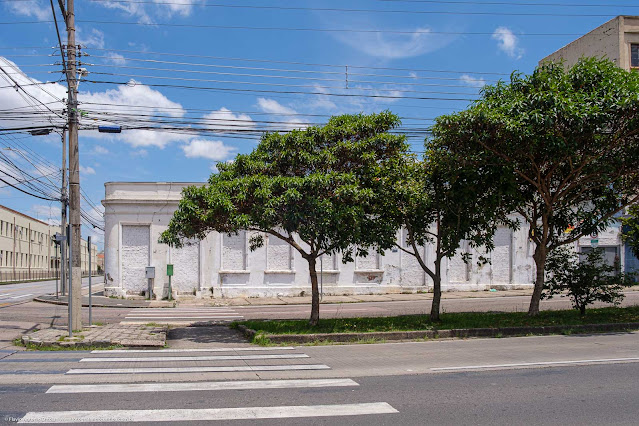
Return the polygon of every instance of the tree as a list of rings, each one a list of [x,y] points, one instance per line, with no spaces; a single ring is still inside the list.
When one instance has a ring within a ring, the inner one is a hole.
[[[605,262],[602,249],[593,249],[580,259],[578,254],[564,247],[560,247],[550,253],[547,259],[547,272],[549,276],[545,285],[545,290],[541,297],[549,299],[558,294],[566,293],[572,300],[573,307],[579,311],[581,315],[585,315],[587,306],[597,301],[619,305],[624,298],[623,287],[632,285],[632,274],[624,274],[618,270],[618,265],[609,265]]]
[[[639,179],[639,74],[621,70],[608,60],[585,58],[566,71],[561,64],[548,63],[540,66],[530,76],[513,73],[509,84],[501,82],[483,89],[480,99],[460,113],[439,117],[432,132],[444,142],[452,152],[465,156],[479,167],[499,169],[517,185],[520,198],[512,207],[529,226],[529,239],[535,244],[534,259],[536,270],[534,289],[529,308],[529,315],[537,315],[543,289],[547,256],[551,251],[591,233],[605,229],[616,213],[639,199],[636,189]]]
[[[621,218],[623,229],[622,240],[629,245],[635,257],[639,258],[639,204],[628,207],[628,216],[626,216]]]
[[[387,174],[384,179],[384,192],[380,199],[380,215],[385,216],[398,228],[402,227],[406,233],[406,240],[395,245],[406,254],[414,256],[423,270],[433,281],[433,297],[430,315],[431,321],[439,321],[441,300],[441,268],[443,259],[454,257],[464,239],[470,247],[490,250],[494,247],[492,238],[498,226],[516,227],[517,223],[508,218],[510,204],[507,200],[512,195],[515,188],[494,169],[480,169],[453,155],[436,138],[426,142],[426,153],[422,162],[414,158],[405,160],[401,166],[390,168],[398,174]],[[429,263],[420,247],[433,244],[436,256]],[[463,261],[470,262],[469,253],[463,253]],[[479,263],[488,261],[480,256]]]
[[[206,186],[185,188],[178,208],[160,241],[177,246],[190,238],[204,238],[211,230],[232,234],[242,230],[259,231],[250,240],[250,249],[254,250],[264,244],[264,233],[288,242],[308,263],[312,293],[311,326],[319,323],[319,292],[316,264],[321,255],[342,252],[343,262],[352,261],[354,255],[366,255],[369,247],[391,247],[396,230],[373,214],[373,203],[380,178],[388,168],[398,163],[395,159],[404,155],[408,149],[403,136],[387,133],[400,124],[398,117],[389,112],[368,115],[344,115],[331,118],[325,126],[292,131],[286,134],[274,133],[264,134],[258,147],[249,154],[237,156],[234,163],[218,163],[219,174],[212,174]]]

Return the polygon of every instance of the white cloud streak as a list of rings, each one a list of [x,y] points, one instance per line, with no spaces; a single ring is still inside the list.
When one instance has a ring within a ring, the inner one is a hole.
[[[468,86],[480,88],[486,85],[486,83],[485,79],[480,77],[480,78],[473,77],[467,74],[463,74],[460,78],[461,81]]]
[[[498,49],[504,52],[510,57],[515,59],[519,59],[523,57],[524,49],[519,47],[519,40],[517,36],[513,32],[513,31],[506,27],[500,25],[494,32],[491,39],[497,40]]]
[[[226,145],[221,141],[213,140],[194,139],[182,146],[185,156],[189,158],[203,158],[216,161],[221,161],[226,159],[237,150],[233,147]]]

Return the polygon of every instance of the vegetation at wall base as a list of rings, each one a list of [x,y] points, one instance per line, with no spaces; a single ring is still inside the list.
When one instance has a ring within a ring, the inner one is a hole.
[[[351,333],[438,330],[478,328],[529,327],[617,323],[628,323],[639,322],[639,306],[634,306],[625,308],[613,307],[590,309],[584,317],[576,310],[542,311],[536,316],[530,316],[523,312],[490,312],[444,313],[440,315],[440,321],[436,322],[431,321],[428,315],[407,315],[391,317],[349,318],[336,318],[324,319],[316,326],[309,326],[308,321],[298,320],[241,321],[233,323],[234,326],[243,325],[261,334],[303,334],[326,333]]]

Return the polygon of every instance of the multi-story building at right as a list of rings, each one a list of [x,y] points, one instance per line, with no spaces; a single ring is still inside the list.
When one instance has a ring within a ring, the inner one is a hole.
[[[582,57],[591,57],[608,58],[621,68],[627,70],[635,69],[639,70],[639,16],[617,16],[541,60],[540,63],[551,61],[558,62],[563,60],[567,68],[573,65]]]
[[[538,63],[555,62],[562,62],[566,68],[573,66],[581,57],[593,57],[610,59],[622,69],[639,71],[639,16],[617,16],[544,58]],[[618,223],[614,223],[604,232],[598,235],[596,239],[604,250],[608,261],[619,260],[623,268],[628,272],[639,271],[639,260],[634,256],[629,246],[623,244],[621,229]],[[579,250],[583,252],[590,249],[593,238],[582,238],[578,243]]]

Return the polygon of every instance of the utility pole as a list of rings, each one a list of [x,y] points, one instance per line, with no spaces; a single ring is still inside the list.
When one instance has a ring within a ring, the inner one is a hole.
[[[62,134],[62,177],[61,200],[61,222],[60,226],[61,230],[61,235],[66,235],[67,219],[67,205],[68,201],[67,186],[66,148],[66,129],[63,129]],[[62,248],[61,250],[60,278],[62,294],[65,295],[66,283],[66,264],[62,255]]]
[[[81,260],[82,253],[81,246],[80,184],[79,165],[78,132],[78,112],[77,93],[78,83],[76,61],[75,19],[74,8],[74,0],[67,0],[66,11],[64,12],[67,31],[67,73],[68,95],[69,170],[69,217],[71,241],[70,240],[71,268],[70,272],[71,280],[71,285],[69,289],[69,305],[73,305],[73,310],[70,310],[72,321],[72,329],[81,329],[81,283],[82,279]]]

